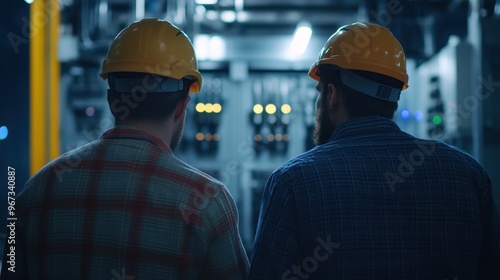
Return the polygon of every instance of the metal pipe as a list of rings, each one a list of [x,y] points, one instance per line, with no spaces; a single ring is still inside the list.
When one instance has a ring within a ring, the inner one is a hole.
[[[136,0],[135,11],[135,18],[136,20],[140,20],[144,18],[145,16],[145,0]]]
[[[80,33],[80,37],[82,41],[83,46],[87,48],[91,48],[93,46],[93,42],[91,38],[90,37],[90,33],[88,24],[86,24],[85,25],[86,19],[88,23],[88,16],[90,13],[89,2],[91,1],[82,1],[81,3],[82,7],[81,12],[81,20],[80,24],[81,24],[80,28],[81,32]]]
[[[106,33],[105,31],[108,27],[109,26],[108,17],[108,1],[106,0],[101,0],[99,1],[97,23],[98,23],[99,33],[98,33],[101,37]]]
[[[482,74],[482,35],[480,14],[481,6],[481,0],[470,0],[470,4],[471,12],[468,19],[468,39],[472,46],[471,70],[472,82],[471,95],[482,96],[482,85],[479,85]],[[479,99],[477,109],[472,111],[472,151],[473,155],[477,161],[482,162],[483,156],[483,101]]]

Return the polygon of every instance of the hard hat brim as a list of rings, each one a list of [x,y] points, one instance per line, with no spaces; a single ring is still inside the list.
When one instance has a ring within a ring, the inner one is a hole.
[[[349,61],[345,56],[333,56],[333,57],[322,59],[313,64],[309,70],[308,75],[315,80],[319,81],[320,77],[318,76],[319,71],[318,67],[323,64],[332,64],[344,69],[355,70],[367,71],[382,74],[396,79],[404,83],[402,90],[409,88],[408,81],[408,75],[405,73],[397,71],[394,71],[394,67],[385,66],[383,62],[373,61],[360,61],[356,60],[355,63],[353,60]]]
[[[158,63],[148,63],[144,61],[124,60],[119,61],[115,60],[111,61],[107,58],[103,63],[103,69],[106,69],[106,72],[101,72],[100,77],[105,80],[107,79],[109,73],[120,72],[124,72],[125,68],[127,72],[134,72],[152,74],[179,79],[190,76],[194,77],[194,82],[191,86],[189,92],[192,93],[198,93],[201,89],[201,84],[202,78],[200,72],[195,70],[190,70],[182,68],[176,68],[173,66],[168,69],[162,65]]]

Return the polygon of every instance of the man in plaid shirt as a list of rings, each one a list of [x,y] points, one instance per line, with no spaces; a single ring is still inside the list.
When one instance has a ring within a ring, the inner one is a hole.
[[[458,280],[467,279],[500,279],[500,220],[494,205],[490,178],[483,168],[469,155],[442,142],[418,139],[401,131],[391,119],[396,109],[401,90],[408,88],[404,50],[388,29],[374,24],[355,23],[340,28],[326,43],[317,62],[310,68],[309,75],[318,81],[317,124],[314,137],[318,146],[286,163],[273,172],[265,187],[251,264],[250,279],[344,279],[348,280],[363,279],[416,279]]]
[[[234,201],[222,183],[179,160],[172,153],[181,138],[189,92],[198,92],[202,82],[193,48],[187,36],[170,22],[153,19],[146,19],[132,24],[116,37],[104,62],[101,76],[109,81],[108,100],[117,125],[103,134],[98,140],[63,155],[48,164],[31,179],[17,198],[16,262],[15,273],[5,270],[9,266],[4,260],[2,278],[31,279],[245,279],[248,271],[248,261],[238,233],[238,213]]]

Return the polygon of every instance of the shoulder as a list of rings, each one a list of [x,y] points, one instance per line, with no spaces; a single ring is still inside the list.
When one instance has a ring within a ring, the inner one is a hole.
[[[168,160],[170,161],[169,165],[173,168],[174,172],[180,175],[185,182],[186,190],[190,193],[191,197],[187,202],[182,216],[195,219],[199,217],[203,220],[202,225],[207,232],[218,234],[227,229],[227,224],[234,228],[238,223],[238,214],[236,205],[228,189],[223,183],[204,172],[184,162],[172,155]]]
[[[161,165],[169,167],[164,169],[170,174],[166,174],[169,180],[174,180],[185,192],[189,193],[192,197],[193,204],[199,204],[205,207],[209,204],[215,208],[220,208],[232,207],[234,204],[232,197],[230,195],[228,190],[224,184],[218,180],[206,173],[184,162],[173,155],[169,155],[164,159],[168,162],[163,162]],[[214,204],[220,205],[217,207]]]
[[[205,185],[214,188],[223,188],[224,184],[210,175],[186,163],[178,158],[172,154],[165,154],[160,165],[169,166],[167,167],[180,176],[185,178],[186,181],[191,181],[197,185]]]
[[[462,162],[464,166],[466,166],[468,171],[473,173],[478,176],[483,177],[489,181],[489,176],[484,168],[475,158],[465,151],[455,146],[445,143],[441,141],[434,140],[430,140],[416,139],[420,146],[423,144],[427,147],[427,151],[433,153],[437,159],[443,162],[449,161]]]
[[[420,151],[426,156],[435,156],[439,160],[445,161],[449,160],[456,161],[461,161],[466,163],[472,168],[476,168],[482,170],[484,170],[479,162],[467,152],[457,147],[441,141],[437,140],[424,139],[413,137],[413,142]]]
[[[58,179],[62,173],[71,169],[78,168],[84,158],[86,158],[95,148],[99,140],[96,140],[80,147],[74,149],[66,152],[62,154],[53,160],[49,162],[30,178],[25,186],[37,184],[41,181],[45,181],[53,179],[52,176],[54,176]]]
[[[333,142],[318,146],[317,146],[308,151],[301,154],[289,160],[279,167],[273,172],[272,176],[279,177],[282,179],[293,180],[297,179],[297,177],[306,173],[310,175],[315,174],[321,166],[324,166],[327,162],[331,164],[332,159],[338,159],[343,157],[341,153],[342,151],[342,147],[334,142]]]

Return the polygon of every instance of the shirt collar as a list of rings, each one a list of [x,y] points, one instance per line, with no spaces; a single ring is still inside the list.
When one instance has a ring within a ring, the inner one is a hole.
[[[379,134],[383,131],[388,132],[400,131],[400,129],[395,122],[387,118],[380,116],[370,116],[364,117],[356,118],[349,120],[340,125],[333,133],[328,142],[329,142],[345,138],[360,137],[370,135]]]
[[[157,137],[152,135],[145,131],[129,126],[118,126],[108,130],[101,135],[98,139],[132,139],[148,141],[155,146],[172,154],[172,151],[168,145],[164,141]]]

